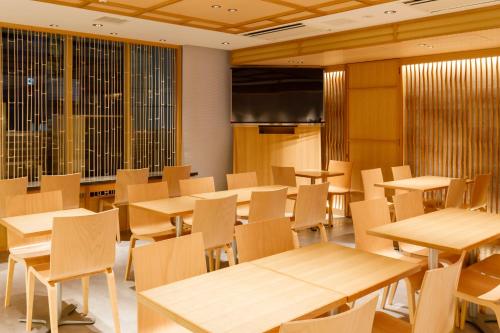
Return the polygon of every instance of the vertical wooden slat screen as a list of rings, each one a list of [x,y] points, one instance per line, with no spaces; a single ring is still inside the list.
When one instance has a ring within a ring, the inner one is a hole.
[[[500,63],[500,57],[470,59],[407,65],[402,66],[404,91],[405,143],[404,161],[412,166],[415,175],[437,175],[472,178],[479,173],[491,173],[492,179],[489,206],[490,211],[498,213],[500,209]]]
[[[32,184],[36,184],[41,174],[61,174],[65,172],[65,129],[64,108],[65,104],[64,87],[65,64],[64,59],[64,36],[45,32],[29,31],[5,28],[2,32],[2,78],[2,113],[0,117],[1,127],[0,138],[1,142],[0,149],[0,178],[11,178],[27,176]]]
[[[325,124],[322,133],[322,141],[323,153],[322,164],[326,169],[329,160],[347,160],[348,150],[346,143],[346,119],[347,115],[346,102],[346,92],[345,71],[332,71],[324,73]]]
[[[131,45],[131,126],[132,164],[134,168],[140,168],[149,167],[151,174],[161,174],[164,166],[176,165],[176,127],[177,119],[176,114],[177,107],[176,94],[176,49],[142,45]]]
[[[73,37],[73,94],[74,172],[82,172],[84,180],[101,180],[114,177],[117,169],[123,168],[124,132],[124,43],[96,39]]]

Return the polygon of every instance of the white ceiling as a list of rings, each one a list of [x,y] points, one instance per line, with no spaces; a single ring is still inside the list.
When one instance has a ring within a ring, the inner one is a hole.
[[[441,14],[442,12],[434,13],[424,6],[412,6],[404,5],[401,0],[351,11],[340,13],[302,21],[307,27],[302,34],[298,31],[282,34],[279,38],[266,36],[250,37],[182,26],[87,10],[44,3],[28,0],[1,0],[0,15],[0,21],[10,23],[50,28],[51,24],[59,25],[58,29],[109,36],[110,33],[117,33],[118,37],[157,42],[164,39],[166,43],[181,45],[191,45],[230,50],[266,44],[273,42],[281,41],[383,24]],[[442,3],[449,7],[449,3],[461,5],[447,11],[456,11],[483,6],[498,4],[500,0],[439,0],[438,3]],[[121,24],[105,23],[102,28],[96,28],[92,26],[95,21],[103,16],[120,18],[126,21]],[[471,7],[461,7],[464,5],[487,1],[485,3]],[[383,14],[388,10],[396,10],[397,14]],[[199,0],[204,2],[211,3],[207,0]],[[229,41],[229,45],[221,44]]]

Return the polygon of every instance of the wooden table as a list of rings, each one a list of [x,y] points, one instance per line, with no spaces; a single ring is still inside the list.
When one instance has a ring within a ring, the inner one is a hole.
[[[317,179],[320,179],[324,182],[326,182],[328,177],[332,177],[339,176],[343,175],[345,173],[340,172],[336,172],[324,170],[310,169],[303,169],[305,170],[301,170],[294,172],[297,177],[309,178],[310,179],[312,184],[315,184]]]
[[[194,332],[254,333],[275,330],[284,322],[299,319],[311,318],[344,304],[347,300],[345,296],[336,292],[248,263],[244,263],[223,269],[141,292],[137,294],[138,301],[158,311],[181,325]]]
[[[341,293],[347,296],[349,302],[353,301],[403,278],[414,274],[422,269],[419,265],[370,253],[363,251],[330,243],[320,243],[253,261],[251,263],[321,287]]]
[[[285,188],[285,186],[277,185],[271,185],[267,186],[261,186],[244,188],[231,190],[227,190],[207,193],[195,194],[192,196],[201,199],[216,199],[226,197],[232,195],[237,195],[237,204],[246,204],[250,202],[252,192],[257,191],[270,191]],[[298,191],[297,187],[288,187],[287,196],[292,197],[296,196]]]
[[[418,190],[425,192],[430,191],[445,189],[449,188],[450,182],[453,178],[436,176],[420,176],[422,177],[417,177],[398,180],[379,183],[374,184],[374,186],[387,188],[388,189],[393,189],[413,191]]]
[[[413,244],[429,248],[429,269],[438,267],[438,254],[440,250],[455,253],[459,253],[476,249],[482,245],[489,243],[500,238],[500,215],[455,208],[449,208],[422,215],[405,220],[381,226],[368,230],[368,234],[401,242]]]

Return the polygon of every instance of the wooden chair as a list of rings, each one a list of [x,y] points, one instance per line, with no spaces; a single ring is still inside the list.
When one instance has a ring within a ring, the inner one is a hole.
[[[137,240],[155,241],[175,234],[175,226],[170,222],[170,218],[160,214],[133,207],[129,204],[129,218],[131,233],[127,263],[125,273],[125,281],[129,278],[132,261],[132,251],[135,246]],[[169,198],[169,188],[167,182],[157,182],[148,184],[130,185],[128,188],[128,199],[129,203]]]
[[[52,333],[58,333],[58,291],[55,284],[70,280],[83,278],[88,280],[90,276],[103,273],[106,275],[114,322],[115,332],[120,332],[120,326],[113,269],[115,258],[115,246],[116,226],[118,219],[118,210],[114,209],[105,212],[84,216],[54,218],[53,227],[50,263],[31,266],[29,270],[28,280],[27,313],[26,330],[31,331],[33,312],[35,282],[36,278],[46,286],[49,300],[50,327]],[[85,300],[89,295],[84,295]]]
[[[298,190],[292,227],[294,238],[295,246],[299,248],[299,241],[297,232],[301,230],[314,227],[318,227],[320,232],[322,242],[328,242],[328,239],[324,225],[326,220],[325,215],[327,207],[327,199],[329,183],[319,183],[321,184],[307,185],[303,185],[299,186]]]
[[[466,268],[461,274],[458,286],[457,296],[461,301],[461,306],[459,328],[464,329],[468,304],[471,303],[486,307],[492,310],[495,314],[499,328],[500,328],[500,303],[500,254],[495,254],[487,258]]]
[[[382,187],[373,186],[377,183],[381,183],[384,182],[383,177],[382,171],[379,167],[375,169],[363,170],[361,172],[363,186],[364,196],[364,200],[371,200],[381,198],[385,198],[385,189]],[[392,214],[393,207],[393,203],[386,200],[386,204],[390,207]]]
[[[408,304],[410,319],[413,323],[414,306],[415,302],[415,292],[420,289],[420,286],[427,260],[424,258],[418,258],[407,256],[400,252],[395,250],[392,240],[377,237],[367,234],[367,230],[382,225],[391,223],[390,213],[385,198],[377,198],[377,199],[354,202],[350,204],[354,229],[355,239],[355,248],[388,257],[422,265],[422,271],[405,280],[407,283],[407,290]],[[385,287],[381,306],[385,306],[389,292],[389,288]]]
[[[286,186],[295,187],[297,186],[295,173],[295,169],[294,167],[290,167],[272,166],[273,183],[276,185],[281,185]]]
[[[58,190],[62,192],[63,205],[63,209],[74,209],[80,207],[80,189],[81,173],[73,173],[75,174],[61,175],[42,175],[40,185],[40,191],[43,192],[57,191]]]
[[[491,181],[491,174],[482,174],[475,177],[474,183],[472,189],[470,206],[469,209],[472,210],[481,210],[486,211],[488,202],[489,189]]]
[[[415,319],[413,325],[407,322],[389,315],[383,312],[376,312],[373,327],[373,333],[436,333],[453,332],[456,299],[455,294],[465,254],[463,254],[458,262],[452,265],[437,269],[431,270],[425,272],[418,304],[415,314]]]
[[[342,172],[344,175],[329,178],[328,180],[330,184],[328,191],[328,206],[329,222],[331,226],[333,219],[333,210],[334,196],[343,196],[344,216],[348,215],[349,202],[351,191],[352,167],[352,162],[344,161],[329,160],[328,171],[338,172]]]
[[[253,191],[251,195],[251,200],[249,205],[248,222],[251,223],[259,221],[281,218],[285,216],[287,197],[287,187],[282,189],[267,191]]]
[[[226,175],[228,190],[236,189],[254,187],[258,186],[257,176],[256,172],[245,172],[247,173],[228,174]],[[243,205],[238,205],[237,210],[237,214],[238,218],[248,219],[249,211],[249,207],[248,203]]]
[[[27,193],[28,179],[27,177],[20,177],[22,178],[8,179],[0,180],[0,218],[6,217],[5,208],[6,198],[12,196],[25,194]],[[7,232],[6,227],[0,226],[0,244],[7,244]]]
[[[378,299],[378,297],[373,297],[370,300],[347,311],[333,316],[315,319],[294,321],[282,324],[280,329],[280,333],[331,333],[335,332],[344,333],[371,333]]]
[[[5,307],[9,306],[13,281],[14,270],[17,263],[23,264],[25,268],[25,282],[27,279],[27,273],[30,266],[49,260],[50,250],[50,236],[43,236],[23,238],[7,230],[7,240],[9,251],[6,286]],[[5,217],[25,215],[61,210],[63,209],[62,198],[61,191],[46,192],[31,194],[24,194],[8,197],[5,201]],[[19,184],[16,185],[24,184],[24,180],[19,180]]]
[[[186,196],[203,193],[215,192],[215,185],[213,177],[198,177],[200,178],[195,178],[179,180],[180,192],[181,196]],[[183,223],[189,226],[191,226],[193,222],[193,215],[187,215],[182,218]]]
[[[176,197],[180,196],[179,180],[185,179],[189,179],[191,174],[192,166],[190,165],[185,165],[183,166],[165,166],[163,170],[162,179],[163,182],[167,182],[168,186],[168,190],[171,197]]]
[[[393,177],[394,180],[398,180],[412,178],[412,174],[411,169],[409,165],[401,165],[403,166],[399,166],[391,167],[391,170]],[[395,194],[397,195],[407,193],[405,192],[409,192],[405,190],[395,190]]]
[[[236,189],[252,187],[254,187],[258,186],[257,176],[256,172],[244,172],[246,173],[228,174],[226,175],[228,188],[229,190]]]
[[[197,200],[195,203],[191,232],[195,233],[199,232],[203,234],[204,243],[209,259],[209,267],[212,271],[214,267],[213,256],[215,251],[215,269],[218,269],[220,265],[220,255],[222,248],[227,254],[229,265],[234,265],[235,261],[232,247],[232,243],[234,236],[234,225],[236,221],[236,206],[237,196],[235,195],[223,198],[215,199],[207,199]]]
[[[293,235],[289,218],[282,217],[282,218],[235,226],[235,235],[238,252],[238,262],[242,263],[294,249]]]
[[[203,274],[207,272],[204,249],[203,238],[201,232],[161,241],[136,248],[133,250],[135,277],[135,284],[136,292],[140,292],[184,279]],[[192,332],[175,323],[167,317],[160,314],[139,302],[137,308],[138,323],[137,332],[147,333]]]
[[[444,208],[452,208],[450,207],[458,208],[462,208],[464,205],[464,197],[467,190],[467,185],[465,179],[452,179],[448,188],[444,206]]]

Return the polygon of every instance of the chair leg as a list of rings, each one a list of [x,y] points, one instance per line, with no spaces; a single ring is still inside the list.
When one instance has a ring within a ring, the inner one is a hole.
[[[90,277],[88,276],[82,278],[82,293],[83,301],[82,314],[87,315],[89,310],[89,287]]]
[[[35,277],[33,273],[28,271],[28,281],[26,287],[26,303],[27,307],[26,314],[27,314],[26,319],[26,331],[30,332],[32,329],[33,310],[34,302]]]
[[[126,281],[129,280],[132,263],[132,257],[133,249],[135,246],[136,242],[136,238],[132,235],[130,239],[129,249],[128,256],[125,273],[125,279]]]
[[[409,317],[410,324],[414,325],[415,315],[415,290],[410,280],[409,279],[405,279],[407,290],[408,307]],[[397,289],[397,284],[396,286],[394,289]]]
[[[461,308],[460,313],[460,322],[459,326],[460,330],[462,330],[464,329],[467,315],[468,302],[464,300],[462,300]]]
[[[6,287],[5,297],[4,306],[6,308],[10,305],[11,291],[12,291],[13,277],[15,265],[16,263],[14,259],[9,255],[8,260],[7,276]]]
[[[114,274],[113,270],[111,268],[106,271],[106,275],[107,281],[110,300],[111,305],[112,309],[113,321],[114,321],[115,333],[120,333],[121,329],[120,330],[120,325],[118,309],[117,298],[115,281]]]
[[[292,229],[293,240],[294,248],[296,249],[300,248],[300,244],[297,231],[293,230]]]
[[[214,265],[213,254],[213,250],[211,249],[207,251],[208,262],[209,266],[209,272],[214,271]]]
[[[215,251],[215,270],[218,270],[220,267],[220,260],[221,252],[221,248],[217,248]]]
[[[57,288],[54,284],[50,284],[47,286],[48,298],[49,305],[50,323],[50,329],[51,333],[58,333],[58,301]]]
[[[394,282],[396,283],[391,284],[389,290],[388,303],[389,305],[393,305],[394,300],[396,291],[398,286],[398,282]]]
[[[329,194],[328,197],[328,220],[329,226],[333,226],[333,200],[334,196],[333,194]]]
[[[326,243],[328,243],[328,238],[325,227],[323,223],[319,223],[318,226],[320,232],[321,242]]]
[[[225,252],[226,252],[229,264],[229,266],[233,266],[235,265],[235,261],[234,254],[231,244],[227,245],[225,245],[224,248]]]
[[[381,300],[381,308],[384,309],[385,309],[387,301],[389,290],[389,286],[386,286],[383,290],[383,292]]]

